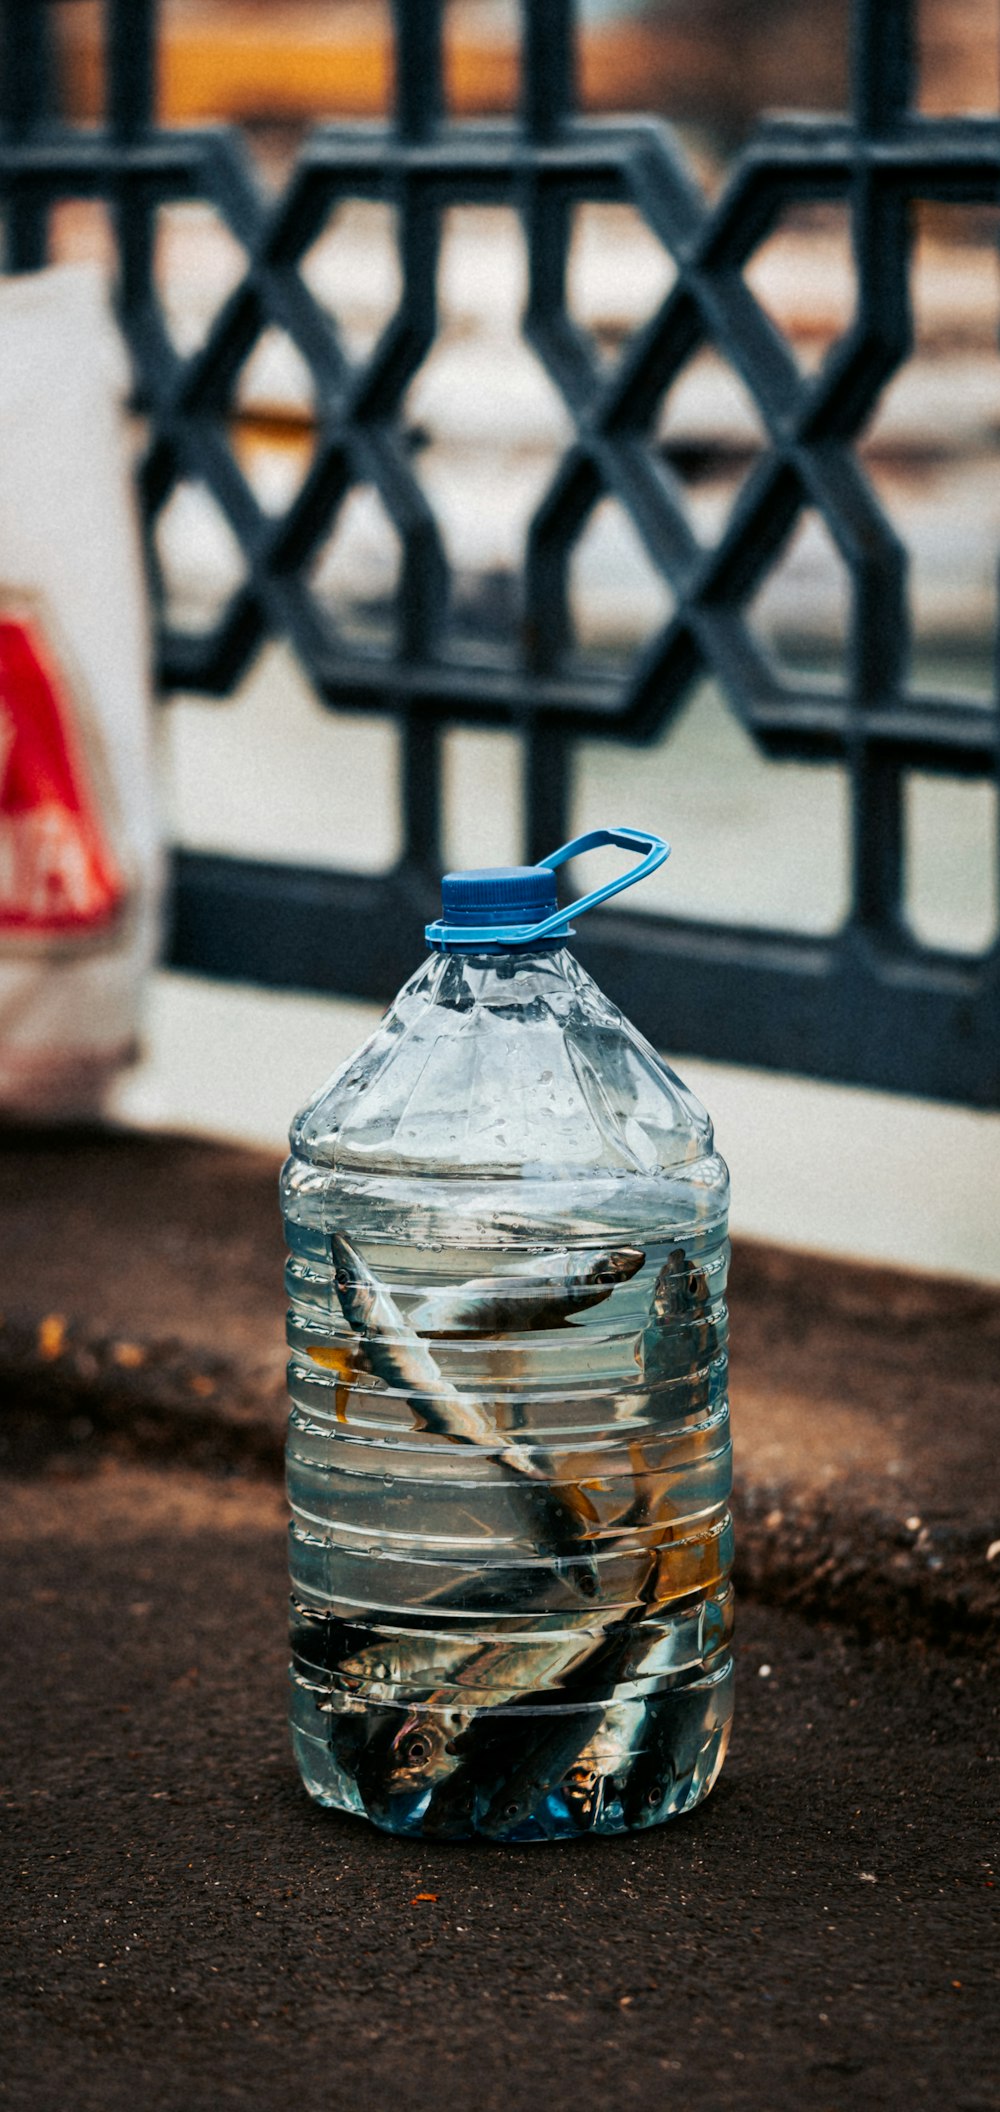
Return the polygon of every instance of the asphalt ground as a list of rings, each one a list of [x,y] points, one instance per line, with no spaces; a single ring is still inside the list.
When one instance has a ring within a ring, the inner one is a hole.
[[[743,1599],[735,1738],[718,1790],[698,1812],[636,1839],[525,1848],[414,1845],[312,1807],[299,1787],[285,1737],[283,1504],[275,1479],[102,1458],[82,1472],[60,1455],[4,1485],[2,1739],[4,2017],[0,2102],[32,2112],[200,2112],[216,2107],[470,2108],[530,2112],[681,2101],[699,2112],[823,2112],[944,2102],[951,2112],[983,2112],[1000,2104],[994,1872],[999,1697],[985,1657],[885,1635],[861,1643],[849,1629]]]

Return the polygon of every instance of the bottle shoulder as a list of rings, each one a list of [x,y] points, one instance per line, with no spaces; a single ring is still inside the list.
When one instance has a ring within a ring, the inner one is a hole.
[[[714,1157],[713,1127],[705,1108],[565,949],[526,955],[434,955],[405,985],[375,1032],[302,1109],[291,1130],[292,1157],[316,1167],[353,1173],[453,1178],[570,1179],[589,1175],[645,1177]]]

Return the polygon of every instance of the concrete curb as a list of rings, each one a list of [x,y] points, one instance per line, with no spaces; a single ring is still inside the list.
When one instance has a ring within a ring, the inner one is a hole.
[[[736,1588],[766,1602],[809,1615],[846,1622],[864,1638],[886,1635],[899,1640],[916,1637],[953,1649],[1000,1648],[1000,1548],[997,1536],[979,1526],[914,1520],[908,1525],[881,1511],[854,1509],[849,1501],[823,1504],[789,1491],[766,1490],[738,1475],[734,1497],[737,1528]]]

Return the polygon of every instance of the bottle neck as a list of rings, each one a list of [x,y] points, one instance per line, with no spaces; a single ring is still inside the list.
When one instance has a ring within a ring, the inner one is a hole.
[[[529,948],[501,948],[436,952],[424,966],[425,987],[445,1002],[520,1002],[567,985],[574,986],[588,979],[564,942]]]
[[[508,943],[499,943],[493,946],[480,942],[466,946],[450,942],[447,946],[434,949],[449,958],[456,958],[466,961],[493,961],[504,960],[514,963],[550,957],[566,950],[566,933],[525,945],[513,946]]]

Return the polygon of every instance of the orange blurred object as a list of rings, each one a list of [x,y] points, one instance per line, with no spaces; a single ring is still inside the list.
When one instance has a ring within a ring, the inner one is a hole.
[[[307,121],[326,116],[377,117],[387,111],[392,95],[393,54],[388,7],[375,0],[343,0],[336,7],[309,0],[167,0],[162,15],[159,61],[159,111],[166,124],[210,119]],[[726,109],[734,91],[744,94],[748,75],[756,75],[756,32],[744,25],[740,63],[735,65],[728,16],[734,0],[699,0],[683,0],[666,19],[662,11],[629,12],[583,27],[579,44],[580,101],[590,109],[669,108],[676,115]],[[499,0],[453,8],[446,30],[446,90],[450,109],[457,114],[503,114],[516,106],[520,84],[514,10]],[[95,118],[102,104],[102,50],[95,9],[72,7],[63,14],[67,104],[72,117]],[[786,32],[781,42],[781,67],[794,90],[803,67],[812,76],[824,47],[813,22],[808,35]],[[765,89],[775,87],[773,37],[764,39]],[[842,0],[819,0],[825,15]]]
[[[618,9],[582,25],[579,43],[580,101],[589,110],[654,109],[739,136],[765,107],[838,108],[847,96],[847,0],[674,0],[619,0]],[[392,94],[392,36],[386,0],[183,0],[162,0],[159,56],[160,116],[168,123],[221,119],[306,122],[325,117],[377,117],[386,111]],[[999,55],[996,0],[924,0],[919,19],[920,105],[937,111],[993,108]],[[449,107],[455,114],[499,114],[513,109],[518,98],[517,10],[510,0],[466,0],[449,8],[446,29],[446,84]],[[95,118],[102,100],[102,44],[96,5],[60,8],[67,109],[73,117]]]

